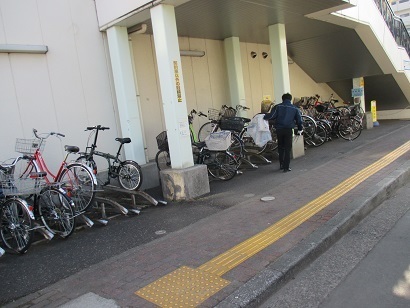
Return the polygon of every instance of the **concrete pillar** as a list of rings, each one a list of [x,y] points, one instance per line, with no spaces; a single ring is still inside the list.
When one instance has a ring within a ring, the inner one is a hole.
[[[238,105],[246,106],[245,91],[242,66],[240,46],[240,42],[238,37],[231,37],[224,40],[225,57],[227,65],[228,78],[230,94],[230,104],[233,108]],[[241,112],[238,116],[246,116],[246,112]]]
[[[291,93],[290,88],[290,82],[287,50],[286,41],[285,24],[276,24],[268,27],[269,31],[269,38],[272,62],[274,89],[274,96],[277,104],[282,102],[282,95],[285,93]],[[304,143],[303,136],[293,138],[292,153],[292,157],[296,158],[304,155]]]
[[[173,168],[185,168],[193,166],[193,160],[190,135],[187,117],[187,109],[179,48],[174,7],[170,5],[161,4],[150,9],[153,29],[155,47],[164,113],[172,165]]]
[[[354,101],[354,103],[358,103],[360,100],[360,104],[363,110],[366,111],[365,107],[365,103],[364,86],[364,79],[363,77],[359,77],[357,78],[353,78],[352,83],[353,85],[353,89],[357,89],[362,88],[363,90],[361,94],[353,97]]]
[[[287,48],[286,43],[285,24],[276,24],[268,27],[269,31],[269,38],[271,54],[274,86],[274,96],[277,104],[282,102],[281,96],[285,93],[291,93],[290,88],[290,81],[288,63]]]
[[[114,82],[117,103],[119,114],[121,133],[122,137],[130,137],[132,142],[124,147],[125,158],[134,160],[141,164],[146,164],[145,148],[143,140],[143,129],[141,121],[141,116],[139,111],[134,76],[130,51],[129,46],[127,28],[115,26],[108,29],[107,32],[108,43]]]
[[[168,139],[172,169],[168,170],[164,170],[160,172],[161,181],[164,197],[168,200],[187,200],[204,195],[210,191],[207,169],[205,165],[194,165],[192,152],[185,93],[182,71],[175,15],[174,7],[170,5],[161,4],[150,9],[153,30],[160,85]]]

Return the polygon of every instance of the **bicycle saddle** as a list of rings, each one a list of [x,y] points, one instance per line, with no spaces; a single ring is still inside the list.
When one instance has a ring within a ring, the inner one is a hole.
[[[116,138],[115,140],[121,143],[121,144],[130,143],[131,141],[131,139],[129,138]]]
[[[65,151],[69,152],[70,153],[75,153],[79,152],[79,147],[75,146],[65,145]]]

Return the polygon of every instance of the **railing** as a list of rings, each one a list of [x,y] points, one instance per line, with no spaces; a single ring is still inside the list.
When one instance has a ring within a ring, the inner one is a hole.
[[[393,36],[395,40],[398,45],[404,47],[410,56],[410,36],[401,18],[397,17],[394,13],[392,9],[388,0],[374,0],[374,1],[386,23]]]

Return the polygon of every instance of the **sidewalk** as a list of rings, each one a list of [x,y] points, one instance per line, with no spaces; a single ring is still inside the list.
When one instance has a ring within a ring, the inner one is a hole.
[[[216,194],[196,200],[196,204],[236,202],[235,205],[170,234],[94,265],[48,287],[9,304],[3,307],[62,307],[118,307],[194,306],[207,307],[240,307],[255,304],[268,292],[273,291],[332,244],[369,212],[409,179],[410,169],[409,121],[379,123],[391,127],[382,134],[365,130],[348,152],[335,152],[349,145],[347,141],[336,140],[314,149],[307,148],[306,155],[291,162],[292,172],[284,174],[278,170],[277,161],[270,165],[261,166],[258,170],[245,170],[243,175],[229,182],[230,190]],[[248,180],[258,177],[266,184],[256,187]],[[275,197],[266,203],[260,199],[266,196]],[[311,153],[321,153],[320,158],[312,156]],[[247,184],[251,191],[246,190]]]

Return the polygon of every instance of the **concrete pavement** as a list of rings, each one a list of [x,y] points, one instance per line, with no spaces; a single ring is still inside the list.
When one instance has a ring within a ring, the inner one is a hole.
[[[225,189],[235,191],[235,194],[222,194],[205,197],[195,201],[199,205],[211,202],[228,202],[223,198],[231,198],[237,204],[170,234],[122,253],[92,266],[56,283],[6,305],[5,307],[69,307],[92,306],[93,302],[104,303],[110,307],[187,307],[191,306],[210,307],[241,307],[258,304],[268,292],[276,289],[331,245],[399,187],[408,181],[410,174],[409,121],[392,121],[379,124],[391,127],[378,134],[377,128],[366,131],[355,141],[336,140],[316,149],[307,149],[305,156],[292,161],[292,172],[284,174],[280,172],[276,162],[253,171],[245,171],[240,180],[234,178]],[[246,181],[247,172],[256,172],[266,185],[248,192],[243,185],[242,191],[234,190],[240,181]],[[321,155],[328,158],[317,161],[310,155],[323,151]],[[265,196],[275,197],[270,202],[260,201]],[[341,142],[344,150],[337,153]]]

